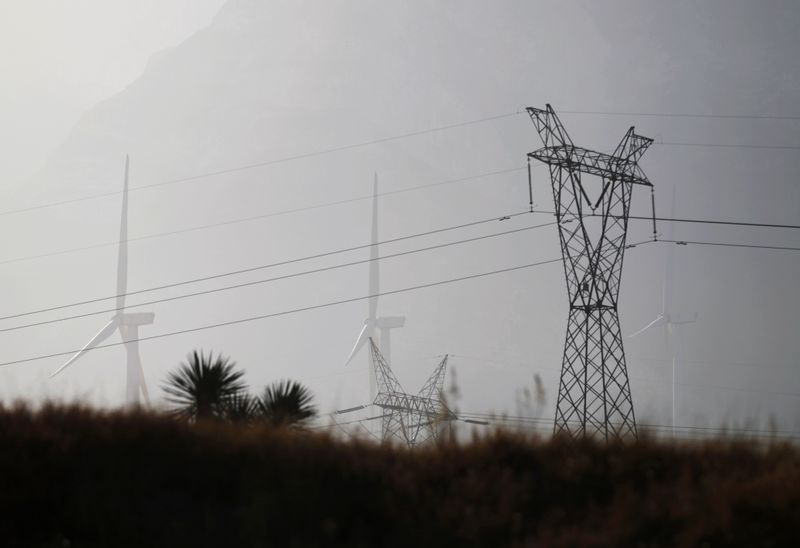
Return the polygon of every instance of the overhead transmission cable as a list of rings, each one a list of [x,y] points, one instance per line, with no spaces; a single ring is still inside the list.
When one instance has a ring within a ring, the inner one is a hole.
[[[705,433],[712,434],[739,434],[754,435],[758,438],[800,439],[800,431],[788,431],[742,428],[709,427],[685,425],[676,425],[654,424],[641,424],[642,428],[658,431],[671,431],[676,430],[682,434],[690,434],[701,435]],[[522,428],[527,430],[552,431],[554,418],[542,417],[526,417],[470,412],[459,412],[458,417],[464,419],[478,419],[495,426],[504,425],[512,425],[516,428]],[[370,417],[340,422],[335,421],[335,413],[331,413],[329,417],[334,420],[334,424],[325,424],[313,426],[314,430],[362,423],[382,417]],[[365,405],[358,408],[365,409],[370,405]]]
[[[563,110],[559,109],[559,113],[585,115],[618,116],[666,117],[667,118],[690,118],[723,119],[753,119],[776,120],[800,120],[800,116],[772,115],[734,114],[709,114],[687,113],[663,113],[641,112],[607,111],[579,110]]]
[[[149,184],[129,187],[130,192],[172,185],[294,161],[409,138],[426,134],[469,126],[525,114],[524,110],[517,111],[403,133],[380,138],[330,147],[325,149],[300,153],[293,155],[196,174]],[[800,117],[790,116],[728,115],[612,112],[571,110],[573,111],[559,111],[568,114],[617,115],[700,118],[718,118],[781,119],[794,120]],[[123,191],[112,191],[76,198],[46,203],[10,210],[0,211],[0,216],[4,216],[113,196],[120,194]],[[694,147],[723,147],[742,148],[798,150],[800,146],[792,145],[770,145],[713,143],[666,142],[654,142],[655,145]]]
[[[800,393],[765,390],[754,388],[736,388],[731,386],[708,384],[675,382],[675,386],[680,386],[714,390],[753,393],[773,395],[791,398],[800,398]],[[514,363],[488,358],[469,356],[461,354],[448,353],[452,358],[469,360],[489,364],[494,364],[504,366],[522,366],[522,362]],[[630,376],[630,380],[644,383],[665,386],[671,385],[672,381],[665,381],[649,377],[642,377]],[[637,356],[628,357],[630,362],[645,361],[667,362],[671,359],[662,359],[644,358]],[[544,374],[556,374],[560,372],[559,368],[536,367],[538,371]],[[691,363],[708,363],[692,360],[684,360],[684,362]],[[649,243],[655,243],[651,239]],[[724,365],[729,365],[729,362]]]
[[[233,173],[324,155],[345,151],[436,132],[459,128],[483,123],[519,115],[522,112],[513,112],[418,130],[386,137],[330,147],[325,149],[301,153],[274,159],[251,163],[154,183],[129,187],[128,192],[134,192],[142,190],[166,186]],[[122,190],[102,193],[84,197],[41,204],[13,210],[0,211],[0,216],[59,206],[84,201],[97,199],[122,194]]]
[[[488,223],[497,222],[501,219],[509,219],[530,214],[527,210],[521,212],[487,218],[392,238],[373,243],[357,245],[261,265],[225,272],[132,291],[60,305],[43,308],[25,312],[2,316],[0,320],[7,320],[41,313],[48,312],[115,299],[119,297],[126,297],[201,282],[292,264],[370,248],[374,245],[379,246],[447,232],[482,225]]]
[[[773,228],[790,229],[800,229],[800,225],[759,222],[753,222],[688,218],[684,218],[664,217],[656,216],[654,220],[658,221],[697,224],[706,224],[749,227]],[[627,219],[653,221],[653,216],[642,216],[630,215]],[[533,213],[548,214],[555,215],[555,211],[535,209]],[[600,214],[586,213],[583,217],[600,217]],[[620,219],[623,217],[616,215],[607,215],[611,218]]]
[[[372,199],[372,195],[357,197],[252,216],[233,219],[225,221],[129,238],[122,241],[127,242],[141,241],[187,233],[214,228],[307,211],[316,210],[343,204]],[[456,178],[379,193],[378,197],[393,195],[444,185],[468,181],[525,170],[525,165],[517,168],[509,168]],[[705,219],[681,219],[662,217],[655,217],[656,221],[756,227],[800,229],[800,225],[711,220]],[[113,241],[39,254],[0,260],[0,265],[39,259],[118,245],[120,241]],[[628,219],[645,220],[652,220],[652,217],[632,216]],[[553,211],[535,210],[532,213],[555,214]]]
[[[365,264],[376,261],[405,256],[488,239],[504,236],[555,225],[555,222],[550,222],[471,238],[429,246],[381,256],[376,258],[371,258],[317,268],[300,272],[288,274],[216,288],[128,305],[37,322],[4,328],[0,328],[0,333],[19,330],[33,327],[52,324],[102,314],[119,312],[126,309],[163,303],[248,287],[314,274]]]
[[[800,229],[800,225],[771,223],[755,222],[729,221],[702,219],[680,218],[660,217],[656,216],[654,220],[659,221],[699,224],[708,224],[734,226],[755,227],[793,229]],[[644,220],[652,220],[652,217],[640,216],[629,216],[629,219]]]
[[[119,297],[139,294],[226,277],[328,256],[371,247],[374,244],[363,244],[361,245],[283,261],[172,283],[110,296],[91,299],[24,312],[0,317],[0,321],[105,301]],[[551,211],[534,210],[521,212],[501,217],[494,217],[473,222],[400,237],[382,241],[374,245],[381,245],[486,223],[530,213],[547,214],[555,214]],[[656,242],[667,242],[679,245],[699,245],[764,249],[790,251],[800,251],[799,247],[699,241],[691,240],[665,240],[661,239]],[[788,225],[731,221],[723,221],[700,219],[684,219],[660,217],[656,220],[668,222],[703,223],[722,225],[777,228],[800,229],[799,225]],[[645,241],[628,244],[626,248],[632,248],[654,240]],[[651,217],[630,216],[631,219],[651,220]]]
[[[723,143],[707,143],[685,142],[657,141],[652,144],[655,145],[668,146],[691,147],[722,148],[736,148],[759,149],[795,150],[800,150],[800,145],[771,145],[745,144]]]
[[[124,242],[132,242],[158,238],[242,223],[308,211],[316,210],[339,205],[372,199],[374,195],[369,195],[306,206],[240,218],[169,231],[144,235],[125,239]],[[517,167],[498,170],[419,185],[379,193],[374,196],[382,197],[431,188],[438,186],[470,181],[493,176],[522,171],[526,167]],[[0,265],[32,260],[119,245],[120,241],[112,241],[51,252],[8,259],[0,261]]]
[[[115,347],[135,342],[142,342],[166,338],[201,331],[253,322],[278,317],[337,306],[384,296],[399,294],[471,280],[499,274],[513,272],[553,263],[560,262],[562,258],[556,258],[454,278],[361,296],[333,301],[271,313],[243,318],[185,329],[112,343],[103,344],[87,350],[87,352],[105,348]],[[0,367],[43,360],[56,357],[70,356],[81,350],[79,349],[13,360],[0,363]]]
[[[698,241],[688,240],[671,240],[659,239],[658,242],[672,243],[685,246],[688,245],[715,246],[723,247],[746,248],[775,250],[790,251],[800,251],[800,247],[766,245],[756,244],[729,243],[721,242]]]
[[[773,437],[777,439],[800,439],[800,431],[787,431],[739,428],[708,427],[684,425],[684,426],[677,425],[673,428],[679,432],[677,433],[698,435],[715,433],[744,434],[759,438]],[[516,417],[476,413],[459,413],[459,417],[475,418],[492,421],[496,423],[516,425],[517,428],[552,431],[554,418],[540,417]],[[658,431],[673,430],[672,425],[652,424],[640,424],[641,427]],[[574,423],[577,421],[568,421]]]

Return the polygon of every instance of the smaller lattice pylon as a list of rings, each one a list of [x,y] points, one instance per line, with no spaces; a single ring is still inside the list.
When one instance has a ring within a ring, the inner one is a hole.
[[[446,406],[442,400],[441,395],[446,370],[447,356],[442,360],[424,386],[420,393],[416,395],[406,393],[372,339],[370,339],[371,355],[377,383],[378,391],[373,404],[383,410],[382,421],[382,441],[399,441],[411,447],[433,439],[438,439],[439,427],[443,422],[458,419]]]

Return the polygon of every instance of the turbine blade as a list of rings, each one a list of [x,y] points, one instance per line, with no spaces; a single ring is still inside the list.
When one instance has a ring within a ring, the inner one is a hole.
[[[349,356],[345,363],[345,366],[350,365],[349,364],[358,352],[366,343],[369,339],[370,333],[367,332],[369,326],[369,322],[365,323]]]
[[[118,252],[117,285],[116,307],[118,311],[123,311],[125,304],[125,294],[127,290],[128,234],[128,194],[129,172],[129,157],[126,156],[124,176],[124,180],[119,245]]]
[[[369,300],[369,319],[374,320],[377,316],[378,294],[380,290],[379,277],[380,272],[378,258],[378,213],[377,190],[378,183],[377,174],[375,172],[373,187],[372,215],[371,238],[369,273],[369,295],[374,295]]]
[[[629,338],[635,337],[649,329],[665,318],[663,314],[660,314],[657,318],[639,330],[629,336]]]
[[[105,326],[80,350],[74,355],[63,365],[49,376],[51,378],[57,375],[83,355],[84,353],[93,348],[106,339],[111,336],[118,327],[119,322],[116,316]]]

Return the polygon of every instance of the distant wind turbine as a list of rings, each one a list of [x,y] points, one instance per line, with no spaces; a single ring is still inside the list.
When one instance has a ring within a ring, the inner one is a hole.
[[[683,337],[681,326],[688,324],[695,323],[697,319],[696,311],[691,319],[686,319],[671,313],[671,302],[674,289],[674,244],[671,244],[668,249],[665,268],[665,277],[662,288],[662,311],[655,319],[639,330],[629,336],[635,337],[659,324],[663,325],[666,346],[670,349],[672,357],[672,434],[675,438],[676,395],[676,370],[678,363],[682,357]],[[673,187],[670,218],[675,218],[675,209],[676,193]],[[668,223],[667,242],[673,239],[673,233],[672,223]]]
[[[106,325],[79,351],[57,370],[50,375],[51,378],[57,375],[77,360],[87,352],[108,338],[118,330],[125,345],[127,356],[126,389],[126,403],[135,406],[139,405],[139,397],[141,392],[148,406],[150,401],[144,377],[138,346],[138,329],[140,325],[152,324],[154,320],[154,313],[150,312],[142,313],[125,313],[125,295],[127,290],[128,234],[128,197],[129,159],[126,155],[119,245],[118,254],[116,308],[116,313]]]
[[[377,191],[378,181],[377,174],[375,174],[373,188],[371,241],[369,269],[369,288],[368,315],[348,358],[345,365],[349,364],[355,356],[368,342],[375,335],[375,331],[379,330],[380,351],[387,361],[391,364],[391,329],[404,327],[405,321],[405,316],[377,317],[378,295],[380,291],[379,277],[378,246],[378,218]],[[370,399],[374,400],[377,393],[377,384],[374,369],[369,366],[370,392]]]

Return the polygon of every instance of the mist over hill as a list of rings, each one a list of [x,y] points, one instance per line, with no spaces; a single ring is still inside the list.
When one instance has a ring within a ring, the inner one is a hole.
[[[799,75],[785,52],[794,41],[793,14],[776,24],[741,4],[720,18],[711,8],[696,7],[694,19],[669,6],[630,7],[629,17],[615,17],[592,3],[460,2],[272,1],[230,0],[209,25],[178,46],[154,55],[141,75],[122,91],[87,112],[45,166],[9,199],[8,210],[120,191],[125,154],[131,155],[130,236],[130,286],[131,290],[368,243],[371,202],[365,200],[242,222],[238,220],[368,196],[377,171],[381,192],[523,167],[526,153],[541,144],[524,114],[391,141],[380,139],[435,127],[512,113],[529,104],[553,103],[556,109],[637,112],[787,112],[796,104]],[[554,406],[567,305],[559,265],[381,299],[381,313],[407,315],[407,326],[393,334],[398,376],[414,392],[442,353],[453,352],[465,408],[514,410],[515,393],[538,373],[544,375],[551,410]],[[759,376],[767,393],[797,379],[785,356],[796,356],[797,294],[773,289],[792,287],[796,258],[705,254],[693,251],[679,269],[676,306],[709,319],[686,338],[686,355],[699,362],[737,362],[738,368],[692,367],[682,383],[726,386],[736,391]],[[327,407],[361,404],[366,397],[366,353],[349,370],[342,366],[366,313],[365,301],[309,313],[149,342],[142,349],[146,374],[152,387],[192,348],[203,347],[228,353],[247,369],[252,384],[287,375],[309,382]],[[12,234],[4,255],[11,260],[43,254],[48,257],[7,263],[0,276],[14,290],[7,300],[9,311],[24,310],[114,293],[120,195],[16,214],[1,221]],[[800,189],[786,182],[798,162],[787,155],[738,155],[653,147],[642,163],[666,205],[675,185],[682,214],[756,220],[797,218]],[[156,322],[144,336],[366,295],[366,266],[147,308],[156,311]],[[525,210],[528,201],[526,175],[522,170],[381,198],[380,237],[395,237]],[[560,256],[555,231],[541,230],[382,263],[382,288],[396,289]],[[629,125],[662,140],[754,142],[790,142],[798,137],[797,126],[661,118],[568,116],[563,117],[576,143],[611,151]],[[125,352],[112,348],[88,355],[61,379],[43,381],[59,360],[36,362],[0,373],[13,378],[6,391],[79,396],[110,405],[120,402]],[[663,274],[663,248],[633,251],[627,259],[621,314],[624,328],[638,329],[658,312]],[[667,356],[660,340],[627,341],[636,409],[662,420],[669,410]],[[755,412],[796,414],[798,400],[710,389],[687,394],[685,422],[736,420]],[[9,359],[78,348],[107,321],[101,316],[20,333],[6,343]],[[546,210],[552,201],[545,171],[534,171],[536,203]],[[509,228],[499,224],[452,234],[453,240]],[[431,238],[380,250],[388,253],[446,241]],[[302,269],[367,257],[365,252],[303,265]],[[702,237],[758,239],[749,233],[704,232]],[[237,278],[251,280],[301,270],[288,267]],[[718,286],[720,271],[737,290],[733,299]],[[756,190],[751,183],[767,165],[775,172]],[[746,16],[750,22],[734,39],[729,27]],[[548,221],[550,217],[514,219],[513,227]],[[635,212],[647,215],[647,197],[634,197]],[[764,374],[750,367],[761,360],[779,368]],[[631,240],[648,237],[649,227],[634,225]],[[329,153],[331,149],[375,140],[380,142]],[[88,246],[100,246],[67,254],[49,254]],[[677,237],[697,234],[679,226]]]

